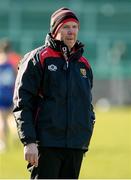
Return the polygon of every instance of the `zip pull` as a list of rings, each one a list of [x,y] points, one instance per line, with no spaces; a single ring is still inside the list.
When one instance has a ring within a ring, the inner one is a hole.
[[[66,46],[62,47],[61,49],[66,62],[63,67],[64,70],[67,70],[69,66],[69,63],[67,54],[68,50]]]
[[[69,64],[69,63],[70,62],[66,61],[67,68],[68,70]]]
[[[69,62],[67,60],[63,67],[64,70],[66,71],[67,70],[69,66]]]

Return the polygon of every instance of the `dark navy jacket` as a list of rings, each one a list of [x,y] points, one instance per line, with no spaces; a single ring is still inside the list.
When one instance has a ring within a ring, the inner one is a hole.
[[[68,48],[62,42],[54,40],[48,35],[45,46],[36,49],[29,53],[25,55],[20,64],[16,81],[14,95],[14,108],[13,112],[17,123],[18,133],[21,141],[25,144],[36,142],[41,146],[50,147],[56,147],[75,148],[80,149],[87,150],[92,135],[95,116],[94,117],[93,107],[91,103],[92,99],[91,93],[93,77],[91,68],[87,60],[82,56],[83,50],[83,45],[77,41],[72,54],[68,53]]]

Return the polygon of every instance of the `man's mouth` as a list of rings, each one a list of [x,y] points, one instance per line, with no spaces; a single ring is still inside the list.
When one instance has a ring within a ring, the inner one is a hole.
[[[74,39],[72,38],[68,38],[66,39],[72,41]]]

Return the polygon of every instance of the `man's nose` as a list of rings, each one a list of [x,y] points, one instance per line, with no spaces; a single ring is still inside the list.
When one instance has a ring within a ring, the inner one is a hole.
[[[68,35],[70,35],[74,33],[73,29],[69,29],[68,31]]]

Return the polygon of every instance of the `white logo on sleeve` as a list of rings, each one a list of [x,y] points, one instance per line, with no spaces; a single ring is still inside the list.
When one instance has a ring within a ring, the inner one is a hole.
[[[57,66],[56,66],[53,64],[49,65],[48,66],[48,70],[52,71],[56,71],[57,70]]]

